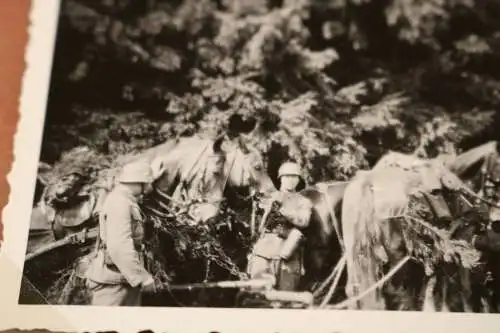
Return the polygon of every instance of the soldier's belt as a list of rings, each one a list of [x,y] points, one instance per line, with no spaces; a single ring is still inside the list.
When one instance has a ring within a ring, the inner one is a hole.
[[[119,270],[115,263],[113,261],[106,247],[102,242],[99,247],[99,250],[103,252],[105,266],[109,269],[116,272],[119,272]],[[139,256],[142,260],[143,251],[145,250],[143,246],[134,246],[135,250],[139,253]]]

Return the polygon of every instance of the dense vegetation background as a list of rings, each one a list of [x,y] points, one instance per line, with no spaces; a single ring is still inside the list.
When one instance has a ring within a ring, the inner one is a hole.
[[[431,156],[441,153],[450,153],[486,140],[500,138],[495,129],[500,122],[496,110],[500,100],[500,3],[492,0],[281,0],[97,0],[93,1],[63,0],[61,10],[41,160],[52,165],[69,149],[82,145],[90,146],[98,154],[112,156],[154,145],[168,137],[225,131],[232,135],[244,132],[251,134],[247,139],[269,157],[269,173],[274,177],[280,162],[288,155],[305,164],[310,181],[348,178],[359,168],[367,167],[389,149]]]
[[[304,165],[309,182],[350,178],[358,169],[369,167],[386,151],[414,152],[424,157],[453,153],[492,139],[499,140],[500,115],[496,112],[500,99],[500,2],[492,0],[246,0],[62,0],[61,10],[41,156],[40,161],[55,166],[55,174],[70,167],[94,166],[99,168],[127,153],[139,151],[173,137],[225,132],[232,136],[246,134],[245,140],[267,156],[269,174],[274,178],[281,162],[290,156]],[[244,246],[231,246],[241,251]]]

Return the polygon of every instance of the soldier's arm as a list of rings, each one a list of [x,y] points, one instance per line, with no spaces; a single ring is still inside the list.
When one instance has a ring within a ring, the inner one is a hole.
[[[106,231],[106,244],[108,252],[113,262],[126,279],[131,286],[135,287],[151,279],[151,275],[146,271],[141,262],[138,254],[134,246],[132,238],[131,213],[130,207],[128,202],[115,202],[112,209],[107,212]]]

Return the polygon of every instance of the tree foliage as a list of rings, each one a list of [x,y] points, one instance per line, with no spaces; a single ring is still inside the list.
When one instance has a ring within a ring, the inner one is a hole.
[[[79,145],[89,145],[103,154],[119,154],[148,147],[170,137],[192,135],[199,132],[214,133],[226,132],[234,136],[246,133],[246,140],[269,156],[269,168],[272,175],[283,158],[294,158],[303,164],[311,182],[329,179],[346,179],[360,168],[366,168],[389,149],[431,156],[441,153],[453,153],[458,149],[498,136],[494,132],[500,85],[497,56],[499,24],[495,18],[500,8],[494,1],[454,0],[413,1],[393,0],[306,0],[296,1],[200,0],[166,1],[101,0],[97,1],[64,0],[62,6],[42,155],[42,160],[54,163],[64,151]]]

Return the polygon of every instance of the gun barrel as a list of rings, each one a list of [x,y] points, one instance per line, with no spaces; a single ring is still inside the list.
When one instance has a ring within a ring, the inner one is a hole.
[[[33,252],[26,255],[25,258],[25,262],[29,261],[43,254],[63,246],[70,244],[75,234],[71,234],[59,240],[42,247]],[[98,235],[98,228],[94,228],[86,231],[86,240],[96,238]],[[83,233],[84,231],[78,232]]]
[[[231,281],[210,282],[204,283],[197,283],[178,285],[165,286],[165,289],[172,290],[188,290],[210,288],[226,288],[228,289],[233,288],[237,289],[241,288],[262,289],[273,286],[274,281],[270,279],[253,279],[255,280]]]
[[[71,243],[69,239],[64,238],[62,239],[57,241],[40,248],[34,252],[30,253],[26,255],[25,260],[26,262],[29,261],[42,254],[50,251],[68,244]]]
[[[265,298],[270,301],[292,302],[303,303],[301,304],[311,305],[314,300],[312,293],[308,292],[294,292],[286,291],[273,290],[264,292]]]

